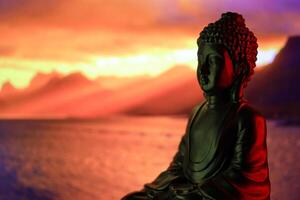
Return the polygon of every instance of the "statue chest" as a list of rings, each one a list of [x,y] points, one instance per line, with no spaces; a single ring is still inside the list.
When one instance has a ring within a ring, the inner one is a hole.
[[[204,106],[199,113],[195,117],[193,122],[191,125],[188,139],[189,143],[188,147],[189,155],[189,160],[192,162],[199,163],[207,159],[211,159],[216,151],[218,147],[220,135],[224,132],[224,122],[227,116],[228,108],[212,109],[208,109]]]
[[[187,130],[187,134],[184,159],[183,160],[183,170],[186,178],[194,182],[201,183],[216,173],[228,164],[231,158],[232,150],[234,147],[235,135],[237,134],[236,129],[235,117],[240,106],[240,104],[233,104],[221,109],[208,109],[205,104],[196,113],[189,125]]]

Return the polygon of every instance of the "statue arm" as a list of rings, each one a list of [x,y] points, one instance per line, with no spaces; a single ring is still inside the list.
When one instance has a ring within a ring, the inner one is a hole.
[[[186,135],[185,133],[182,137],[178,147],[177,153],[173,156],[173,160],[172,161],[167,169],[169,171],[173,171],[171,172],[177,173],[181,172],[182,168],[183,158],[184,158],[184,154],[186,143]]]
[[[184,155],[186,144],[186,138],[187,136],[190,123],[196,112],[199,108],[199,106],[196,106],[193,110],[189,118],[187,125],[185,134],[182,137],[178,146],[177,152],[176,153],[173,157],[173,159],[166,170],[160,173],[156,179],[150,183],[145,184],[145,187],[146,191],[153,190],[163,190],[168,187],[169,184],[174,180],[178,178],[183,177],[183,174],[182,167]]]
[[[268,164],[267,151],[267,143],[266,139],[267,135],[266,121],[264,117],[259,113],[248,106],[241,114],[240,120],[238,122],[238,135],[234,151],[234,157],[231,168],[225,176],[233,186],[243,194],[245,199],[250,199],[256,197],[256,199],[263,199],[265,200],[270,198],[270,185]]]
[[[169,166],[166,170],[162,172],[151,182],[144,185],[145,190],[147,194],[151,197],[155,196],[155,194],[163,191],[168,187],[171,182],[178,178],[182,177],[182,169],[183,153],[180,149],[184,149],[185,143],[185,137],[183,136],[179,145],[178,151],[173,158],[173,159]]]
[[[243,113],[241,117],[238,121],[238,135],[234,150],[234,158],[232,164],[232,168],[243,173],[244,176],[253,181],[261,182],[255,179],[268,179],[268,166],[267,155],[266,132],[266,120],[261,114],[253,112],[248,111]],[[259,174],[256,173],[259,172]]]
[[[176,153],[173,157],[173,159],[168,168],[167,167],[167,171],[171,171],[175,173],[181,173],[182,171],[182,165],[185,151],[186,145],[186,139],[187,135],[189,132],[190,124],[196,113],[200,107],[200,105],[198,105],[194,107],[189,117],[188,122],[186,128],[185,134],[182,137],[178,146],[177,152]]]
[[[247,108],[242,110],[238,117],[237,124],[237,136],[233,151],[233,156],[228,168],[221,173],[209,180],[203,185],[201,186],[201,190],[205,194],[213,199],[217,199],[221,196],[228,196],[228,199],[235,199],[236,194],[241,194],[242,196],[237,199],[251,199],[255,197],[257,199],[269,199],[270,191],[269,173],[268,169],[266,135],[266,121],[264,117],[251,108]]]

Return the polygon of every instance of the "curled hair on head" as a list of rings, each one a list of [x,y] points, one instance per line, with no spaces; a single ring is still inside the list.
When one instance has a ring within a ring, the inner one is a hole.
[[[239,76],[241,71],[243,74],[243,85],[246,86],[246,83],[250,80],[250,76],[254,73],[255,63],[257,59],[257,49],[258,47],[257,40],[253,33],[246,27],[244,18],[240,14],[231,12],[226,12],[228,13],[223,13],[220,19],[213,23],[208,24],[203,30],[200,34],[200,36],[197,41],[198,47],[202,41],[202,43],[212,43],[221,44],[225,46],[229,53],[234,64],[235,75]]]

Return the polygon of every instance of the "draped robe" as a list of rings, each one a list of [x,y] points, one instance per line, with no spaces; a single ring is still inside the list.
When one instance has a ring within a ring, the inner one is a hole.
[[[201,113],[204,113],[206,102],[195,107],[190,118],[187,125],[186,132],[183,136],[179,145],[178,151],[175,155],[169,167],[164,171],[153,181],[145,185],[143,190],[128,197],[123,200],[144,199],[183,199],[194,200],[192,199],[231,200],[235,199],[242,200],[266,200],[270,199],[270,186],[267,156],[266,133],[266,122],[263,116],[245,102],[234,103],[226,109],[217,111],[201,117]],[[201,120],[206,126],[201,126]],[[136,197],[141,194],[141,198]]]

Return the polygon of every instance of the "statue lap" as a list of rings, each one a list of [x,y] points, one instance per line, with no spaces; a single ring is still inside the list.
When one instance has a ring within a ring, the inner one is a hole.
[[[163,191],[158,193],[154,196],[152,198],[148,196],[146,192],[143,189],[142,191],[136,192],[131,193],[122,198],[122,200],[201,200],[203,199],[201,195],[197,192],[195,191],[188,194],[175,194],[169,190],[167,191]]]
[[[124,200],[202,200],[203,198],[199,192],[196,186],[186,182],[184,179],[176,179],[178,180],[172,182],[165,190],[160,191],[152,189],[146,186],[143,190],[131,193],[130,193],[121,199]]]

